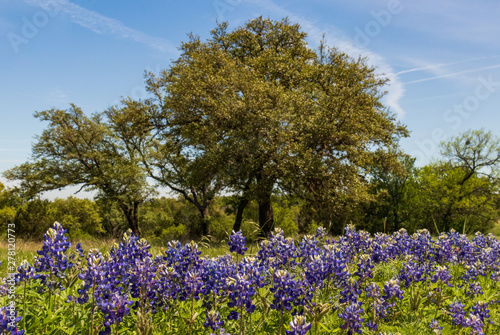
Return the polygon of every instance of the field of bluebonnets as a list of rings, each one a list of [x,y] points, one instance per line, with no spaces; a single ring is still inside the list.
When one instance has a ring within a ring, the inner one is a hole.
[[[477,233],[472,239],[453,230],[433,239],[427,230],[421,230],[410,236],[404,229],[389,235],[380,233],[373,235],[350,226],[346,227],[344,235],[337,238],[328,238],[321,227],[314,236],[304,236],[300,241],[286,238],[278,228],[267,240],[262,241],[256,253],[249,255],[241,232],[233,233],[229,240],[230,254],[214,257],[201,257],[197,244],[170,241],[160,255],[152,255],[147,241],[128,233],[105,254],[96,249],[85,251],[80,244],[72,246],[60,224],[56,223],[44,236],[43,247],[35,258],[21,262],[14,277],[4,278],[2,285],[2,305],[7,304],[9,284],[16,280],[16,317],[12,317],[4,306],[0,312],[2,334],[278,334],[500,334],[499,306],[500,244],[494,235]]]

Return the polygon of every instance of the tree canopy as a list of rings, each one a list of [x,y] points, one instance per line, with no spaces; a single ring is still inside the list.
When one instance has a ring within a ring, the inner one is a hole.
[[[250,199],[256,199],[259,204],[259,222],[264,235],[271,229],[273,221],[271,195],[278,190],[304,198],[313,206],[333,207],[368,196],[366,176],[374,166],[384,165],[389,169],[397,168],[397,147],[399,138],[407,135],[407,131],[381,103],[386,79],[376,74],[374,69],[368,66],[365,59],[354,59],[334,48],[327,49],[323,42],[319,50],[310,49],[306,41],[306,35],[297,24],[292,24],[286,19],[279,21],[257,18],[229,33],[225,23],[218,25],[207,41],[201,41],[199,37],[191,35],[189,41],[181,45],[181,56],[159,75],[149,74],[147,78],[148,89],[155,97],[149,123],[164,142],[163,147],[175,147],[176,159],[181,157],[181,162],[200,162],[210,170],[219,172],[203,174],[197,185],[211,185],[218,179],[230,191],[240,196],[239,213]],[[167,172],[168,176],[176,176],[178,163],[170,159],[172,170]],[[186,180],[185,188],[191,186],[191,181]]]

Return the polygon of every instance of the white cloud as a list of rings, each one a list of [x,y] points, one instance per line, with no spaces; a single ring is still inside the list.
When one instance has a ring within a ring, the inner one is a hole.
[[[96,33],[101,34],[113,35],[132,40],[136,42],[144,44],[153,49],[162,52],[174,54],[178,53],[177,49],[172,43],[165,39],[153,37],[143,32],[128,27],[119,21],[105,16],[98,13],[79,6],[66,0],[24,0],[28,4],[46,9],[52,13],[57,13],[61,12],[67,15],[71,21]]]
[[[248,3],[261,7],[282,17],[289,17],[291,21],[299,23],[303,29],[311,38],[319,43],[324,33],[326,33],[327,44],[332,44],[352,56],[359,55],[366,57],[369,65],[377,68],[378,72],[384,74],[390,81],[388,91],[385,97],[386,104],[390,107],[391,111],[399,118],[403,117],[405,113],[399,101],[403,98],[405,90],[404,85],[390,65],[385,61],[383,57],[367,49],[361,48],[355,45],[351,39],[347,37],[345,33],[335,27],[326,27],[318,28],[315,23],[291,12],[284,8],[277,5],[272,1],[266,0],[248,0]]]

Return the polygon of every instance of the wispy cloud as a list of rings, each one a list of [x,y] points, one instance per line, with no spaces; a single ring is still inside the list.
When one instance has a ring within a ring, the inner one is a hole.
[[[440,79],[452,77],[464,74],[473,73],[491,69],[500,68],[500,64],[496,64],[496,65],[489,66],[480,68],[472,69],[450,73],[449,73],[442,75],[425,78],[411,81],[405,82],[405,84],[411,84],[425,82]]]
[[[178,53],[176,47],[169,41],[161,38],[157,38],[129,27],[117,20],[105,16],[77,5],[66,0],[24,0],[30,5],[48,9],[54,12],[63,13],[69,17],[71,21],[96,33],[101,34],[115,35],[121,38],[127,39],[144,44],[153,49],[162,52],[174,54]]]
[[[270,0],[247,0],[246,2],[265,9],[281,17],[289,17],[291,21],[299,23],[305,32],[314,40],[319,42],[325,32],[328,45],[331,42],[340,49],[351,55],[359,55],[366,56],[370,65],[375,67],[390,80],[390,87],[385,97],[386,104],[390,107],[391,111],[396,114],[398,118],[402,118],[405,113],[401,106],[400,101],[404,95],[405,89],[403,84],[396,73],[383,57],[369,50],[358,47],[345,33],[335,27],[330,26],[318,28],[317,24],[300,16],[295,14],[284,8],[279,6]]]
[[[438,64],[428,65],[430,66],[419,67],[411,69],[401,71],[396,73],[396,75],[399,75],[413,72],[430,70],[454,65],[461,64],[474,61],[491,59],[500,58],[500,54],[495,56],[481,57],[471,58],[463,60],[448,63]]]

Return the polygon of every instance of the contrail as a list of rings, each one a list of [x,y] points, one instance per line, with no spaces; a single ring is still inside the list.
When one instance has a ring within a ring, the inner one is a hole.
[[[500,54],[495,56],[489,56],[473,58],[454,62],[449,63],[437,64],[423,67],[406,70],[398,72],[395,74],[398,75],[408,73],[436,68],[448,66],[458,64],[474,61],[488,59],[500,58]]]
[[[468,70],[456,72],[443,75],[426,78],[421,79],[407,82],[404,83],[406,84],[410,84],[424,82],[434,80],[451,77],[463,74],[477,72],[490,69],[499,68],[500,68],[500,64],[496,65]]]
[[[178,54],[178,50],[172,43],[165,39],[153,37],[147,34],[128,27],[119,21],[102,15],[98,13],[79,6],[66,0],[24,0],[30,5],[40,7],[45,9],[49,9],[53,12],[61,12],[67,15],[71,21],[96,33],[101,34],[115,35],[125,39],[129,39],[146,45],[149,47],[158,51],[174,54]]]

